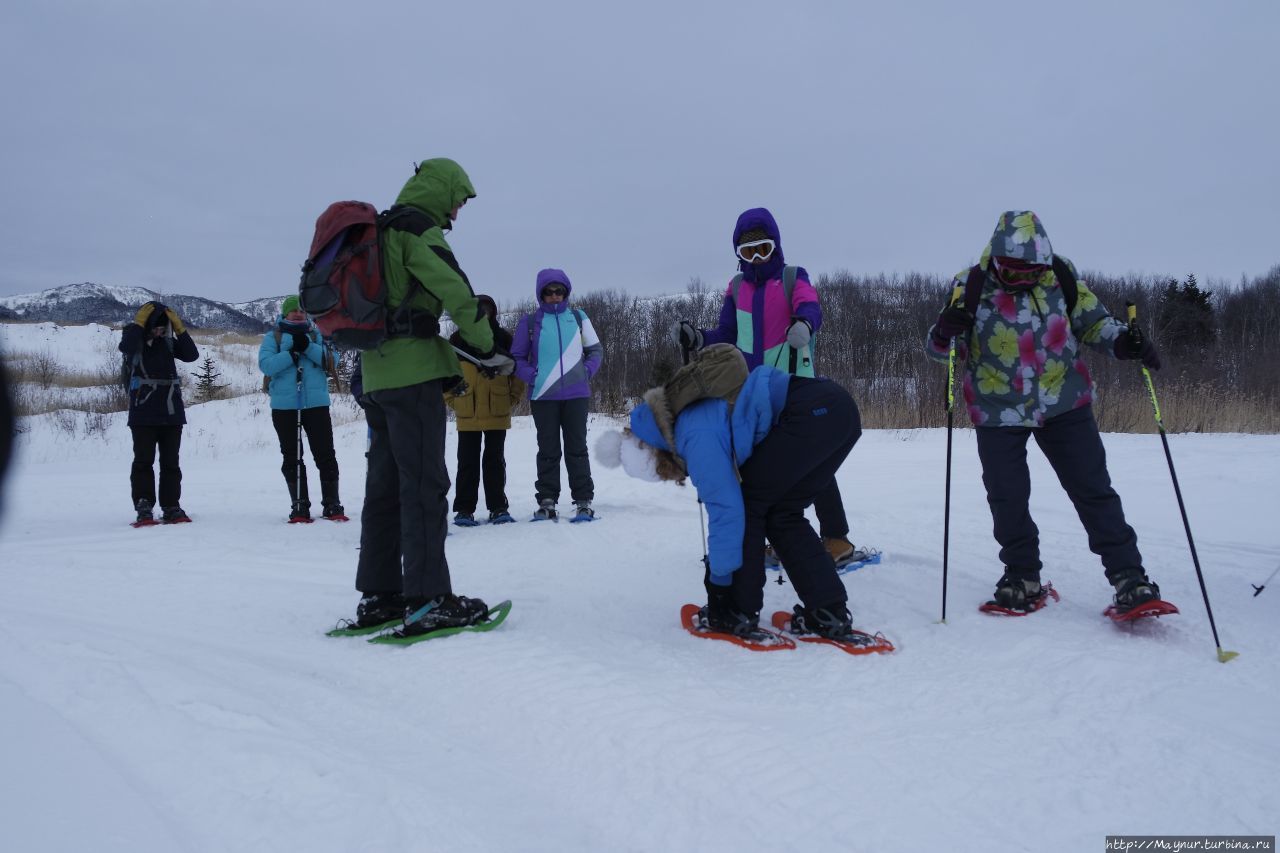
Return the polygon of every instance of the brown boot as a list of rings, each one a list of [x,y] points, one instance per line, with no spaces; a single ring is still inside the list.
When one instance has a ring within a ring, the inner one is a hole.
[[[854,556],[855,548],[853,544],[843,537],[837,538],[823,538],[823,545],[831,556],[838,567],[848,562]]]

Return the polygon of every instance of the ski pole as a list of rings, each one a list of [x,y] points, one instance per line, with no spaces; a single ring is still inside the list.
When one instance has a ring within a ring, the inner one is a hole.
[[[304,473],[303,464],[303,437],[302,414],[303,390],[303,370],[300,358],[296,364],[297,420],[296,418],[297,436],[296,457],[297,461],[295,487],[295,505],[294,509],[295,515],[302,511],[302,490]]]
[[[1199,561],[1169,446],[1166,432],[1150,372],[1144,363],[1141,368],[1144,380],[1154,411],[1154,415],[1171,475],[1172,482],[1205,606],[1218,655],[1218,661],[1225,663],[1238,656],[1237,652],[1224,650],[1220,641],[1211,608],[1204,578]],[[1129,301],[1126,305],[1130,337],[1140,345],[1142,338],[1142,333],[1136,322],[1136,305]]]
[[[698,501],[700,516],[700,523],[703,548],[704,553],[702,559],[704,567],[709,573],[710,569],[710,562],[705,519],[702,500],[699,497]]]
[[[1280,572],[1280,565],[1271,574],[1262,585],[1252,585],[1255,591],[1253,595],[1256,597],[1265,589],[1268,583],[1275,578],[1276,574]]]
[[[952,455],[952,438],[953,430],[955,365],[957,344],[953,336],[949,346],[946,398],[947,426],[946,437],[946,458],[944,504],[943,578],[942,589],[941,623],[946,624],[946,601],[949,560],[949,531]],[[955,305],[963,297],[963,288],[958,286],[954,288],[949,305]]]
[[[712,570],[712,559],[707,547],[707,515],[703,509],[703,500],[698,497],[698,524],[703,531],[703,567],[708,571]],[[680,350],[680,361],[683,366],[689,364],[690,354],[690,348],[685,346],[681,341]]]

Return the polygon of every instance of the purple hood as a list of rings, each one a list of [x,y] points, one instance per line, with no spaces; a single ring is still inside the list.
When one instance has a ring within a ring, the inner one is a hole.
[[[541,297],[542,290],[550,284],[555,283],[563,284],[568,292],[562,304],[566,303],[572,293],[572,286],[568,276],[563,270],[552,268],[547,268],[539,271],[536,278],[535,293],[535,301],[539,306],[543,305]]]
[[[774,240],[776,245],[774,253],[766,263],[757,266],[738,259],[738,266],[745,279],[754,283],[767,281],[781,276],[785,263],[778,226],[771,212],[765,208],[754,208],[744,211],[738,218],[734,229],[732,246],[736,256],[736,249],[742,234],[753,229],[763,229],[770,239]]]

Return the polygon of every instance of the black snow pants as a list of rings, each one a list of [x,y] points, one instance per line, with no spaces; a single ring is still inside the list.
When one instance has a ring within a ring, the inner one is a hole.
[[[1040,559],[1038,529],[1029,512],[1031,487],[1026,450],[1028,438],[1032,435],[1053,468],[1087,532],[1090,551],[1100,556],[1109,579],[1123,570],[1143,567],[1133,529],[1126,523],[1120,498],[1112,487],[1106,465],[1105,452],[1091,407],[1085,407],[1048,419],[1042,427],[981,427],[976,430],[979,455],[1001,563],[1015,574],[1038,578],[1042,563]]]
[[[402,592],[408,598],[431,598],[453,592],[445,551],[450,481],[445,462],[446,413],[441,381],[435,380],[406,387],[368,392],[363,399],[371,433],[364,503],[361,515],[361,547],[355,588],[363,593]]]
[[[854,401],[845,389],[832,380],[791,377],[786,404],[776,424],[740,468],[745,514],[743,565],[733,576],[732,593],[735,606],[746,613],[758,613],[763,605],[763,590],[765,582],[764,547],[766,536],[772,544],[804,606],[844,605],[848,597],[832,558],[804,515],[805,508],[826,488],[861,435],[860,417]]]

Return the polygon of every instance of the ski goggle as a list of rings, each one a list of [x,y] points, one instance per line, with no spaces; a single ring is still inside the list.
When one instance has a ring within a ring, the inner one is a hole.
[[[550,285],[542,290],[541,294],[543,298],[550,296],[559,296],[563,297],[567,295],[567,288],[561,285],[555,284],[557,285]]]
[[[767,261],[772,255],[776,247],[775,241],[768,238],[745,243],[737,246],[736,252],[741,261],[752,262],[757,258],[762,261]]]
[[[1047,270],[1047,266],[1012,258],[995,256],[993,260],[998,278],[1006,284],[1015,286],[1022,285],[1032,285],[1038,282],[1041,277]]]

